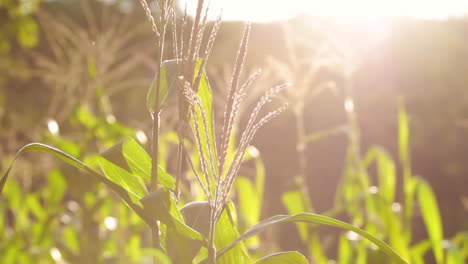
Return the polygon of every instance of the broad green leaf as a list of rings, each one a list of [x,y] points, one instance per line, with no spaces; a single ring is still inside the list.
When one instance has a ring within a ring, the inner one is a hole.
[[[170,94],[174,93],[174,90],[176,90],[177,74],[177,60],[168,60],[163,62],[161,69],[159,81],[159,102],[156,102],[157,98],[157,88],[158,81],[156,76],[151,85],[147,95],[147,106],[150,112],[150,113],[154,114],[154,111],[157,103],[157,108],[160,109]]]
[[[236,240],[239,235],[237,228],[235,208],[232,202],[229,202],[226,207],[216,225],[215,232],[215,245],[218,250],[227,246],[232,242]],[[230,264],[234,263],[239,264],[245,263],[248,259],[243,243],[235,245],[233,249],[217,259],[217,264]]]
[[[335,219],[320,215],[308,213],[302,213],[294,215],[278,215],[265,220],[254,226],[243,234],[233,242],[226,247],[219,251],[218,258],[228,251],[238,243],[253,236],[271,226],[279,223],[290,222],[303,222],[307,223],[328,225],[352,231],[371,241],[389,256],[399,263],[409,264],[402,257],[383,241],[365,231],[354,226]]]
[[[242,176],[237,176],[236,181],[237,194],[239,201],[239,206],[242,217],[246,222],[248,226],[253,225],[259,221],[261,212],[261,202],[258,197],[253,182],[249,178]]]
[[[151,178],[151,169],[152,165],[151,158],[146,152],[133,138],[128,137],[123,139],[103,153],[101,154],[104,158],[137,177],[149,181]],[[175,180],[165,170],[158,166],[158,181],[164,186],[170,189],[175,189]]]
[[[163,187],[154,192],[151,193],[144,197],[140,200],[144,207],[145,211],[147,215],[151,216],[153,220],[158,220],[167,225],[174,228],[178,233],[187,237],[188,238],[196,240],[204,240],[203,236],[198,232],[187,225],[186,225],[183,217],[180,211],[179,211],[173,195],[168,189]]]
[[[174,263],[192,263],[192,261],[200,250],[206,244],[206,237],[208,237],[209,229],[210,209],[207,202],[193,202],[186,205],[179,211],[176,206],[174,199],[171,200],[168,211],[173,212],[173,216],[175,220],[186,226],[189,229],[196,233],[198,237],[190,237],[186,234],[183,233],[187,231],[182,230],[183,226],[176,227],[178,226],[169,223],[166,233],[167,241],[167,247],[168,253]]]
[[[293,251],[295,252],[282,252],[273,254],[260,259],[260,260],[256,261],[255,264],[307,264],[309,263],[307,259],[301,254],[298,252]]]
[[[437,263],[443,263],[444,258],[443,253],[442,243],[443,237],[443,231],[441,218],[436,197],[428,183],[420,179],[418,187],[418,198],[421,210],[422,215],[430,241],[431,241],[432,247]]]
[[[152,165],[151,158],[146,152],[135,140],[131,138],[127,138],[123,143],[122,149],[122,153],[128,165],[133,173],[147,180],[151,180],[151,169]],[[164,169],[159,166],[158,169],[158,180],[160,184],[170,189],[175,189],[175,181],[173,177],[167,173]]]
[[[117,195],[131,207],[133,211],[146,221],[147,219],[143,214],[142,208],[133,202],[130,195],[124,188],[113,182],[109,179],[97,172],[87,165],[81,161],[58,149],[44,144],[38,143],[32,143],[25,146],[18,151],[12,163],[0,180],[0,193],[2,192],[8,178],[9,174],[13,168],[14,162],[20,155],[26,152],[33,151],[37,151],[49,153],[56,156],[64,161],[69,164],[79,169],[82,169],[94,177],[99,181],[104,184],[117,194]]]
[[[132,195],[132,201],[136,203],[143,197],[148,193],[145,185],[142,179],[132,174],[111,162],[103,157],[99,157],[99,163],[101,168],[104,174],[115,183],[121,186],[128,192]]]

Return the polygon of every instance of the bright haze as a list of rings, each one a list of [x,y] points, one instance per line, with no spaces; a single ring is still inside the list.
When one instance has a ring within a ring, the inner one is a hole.
[[[246,20],[258,22],[268,22],[287,19],[300,14],[305,14],[315,16],[323,16],[350,19],[379,19],[389,17],[407,17],[429,19],[443,19],[454,16],[463,16],[468,14],[468,0],[211,0],[211,8],[214,14],[218,10],[223,9],[223,20]],[[193,10],[196,1],[188,1],[189,10]]]

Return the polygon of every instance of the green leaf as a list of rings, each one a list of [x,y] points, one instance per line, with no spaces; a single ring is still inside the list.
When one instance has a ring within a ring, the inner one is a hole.
[[[328,225],[352,231],[360,235],[369,240],[379,247],[383,251],[399,263],[409,264],[402,257],[383,241],[363,230],[351,225],[335,219],[320,215],[308,213],[302,213],[294,215],[277,215],[265,220],[254,226],[243,234],[233,242],[226,247],[219,251],[218,258],[228,251],[238,243],[253,236],[271,226],[275,224],[287,222],[303,222],[307,223]]]
[[[400,159],[404,165],[409,159],[409,147],[408,149],[409,143],[409,118],[404,106],[402,102],[399,103],[398,120],[399,124],[398,129],[398,139],[399,153]]]
[[[249,178],[241,176],[237,176],[235,186],[238,190],[237,194],[239,201],[239,206],[242,217],[246,222],[248,226],[253,225],[259,221],[261,212],[261,202],[258,197],[253,182]]]
[[[452,247],[448,249],[447,254],[447,259],[446,264],[459,264],[464,263],[464,258],[462,252],[458,249],[454,247]]]
[[[47,217],[47,215],[44,209],[41,205],[39,201],[39,197],[37,195],[33,194],[28,194],[25,199],[24,202],[27,207],[34,216],[41,220]]]
[[[339,239],[338,250],[338,264],[344,264],[353,263],[351,262],[352,258],[352,250],[350,241],[347,239],[345,235],[341,235]]]
[[[156,191],[151,193],[144,197],[140,200],[144,207],[144,208],[148,215],[150,215],[153,220],[159,220],[163,223],[171,227],[174,227],[178,233],[187,237],[194,240],[204,240],[204,237],[198,232],[185,224],[185,221],[180,211],[179,211],[173,195],[168,188],[161,188]]]
[[[137,175],[147,180],[151,180],[151,169],[152,165],[151,158],[146,152],[133,138],[128,138],[123,142],[122,153],[132,172]],[[175,182],[174,178],[170,175],[162,168],[158,165],[158,180],[160,184],[170,189],[175,189]]]
[[[56,169],[55,169],[50,172],[49,171],[48,180],[48,187],[46,190],[46,194],[51,202],[59,202],[63,197],[65,195],[67,186],[66,181],[63,175],[60,170]]]
[[[143,197],[148,193],[145,185],[142,179],[137,177],[125,170],[104,158],[105,157],[99,157],[99,163],[101,168],[104,174],[115,183],[121,186],[128,192],[132,195],[132,201],[136,203]]]
[[[128,137],[123,139],[103,153],[102,154],[103,157],[129,173],[142,179],[150,181],[151,177],[151,169],[152,165],[151,158],[146,152],[133,138]],[[175,179],[160,167],[158,167],[158,175],[159,183],[170,189],[175,189]]]
[[[307,259],[301,254],[298,252],[293,251],[295,252],[282,252],[273,254],[265,257],[255,262],[255,264],[307,264],[309,263]]]
[[[311,211],[308,202],[308,198],[304,196],[301,190],[291,190],[293,191],[288,191],[283,194],[282,199],[283,203],[286,208],[288,213],[292,215],[297,213]],[[302,241],[307,241],[309,237],[308,227],[306,223],[297,223],[297,227]]]
[[[200,135],[201,145],[204,155],[205,159],[208,161],[212,161],[214,165],[214,168],[217,168],[218,157],[217,153],[214,126],[214,122],[213,101],[211,89],[209,85],[208,79],[205,72],[203,72],[200,81],[197,93],[199,96],[201,101],[201,105],[204,111],[205,117],[203,114],[202,109],[199,109],[199,107],[194,107],[196,117],[191,116],[191,122],[192,131],[196,131],[195,130],[193,119],[194,117],[198,122],[200,131]],[[202,63],[202,59],[199,59],[195,68],[195,79],[200,67]],[[214,175],[210,174],[211,179],[214,183]],[[204,117],[206,118],[206,127],[204,124]],[[211,152],[211,155],[208,153]]]
[[[411,263],[414,264],[423,264],[425,263],[424,258],[424,256],[429,249],[431,248],[431,244],[429,240],[424,240],[415,245],[410,249],[411,253]]]
[[[151,114],[153,114],[157,103],[157,109],[161,109],[162,105],[163,105],[170,94],[175,93],[172,91],[176,90],[177,74],[177,60],[168,60],[163,62],[161,69],[159,81],[159,102],[156,102],[157,98],[157,94],[158,82],[156,75],[151,85],[147,95],[147,106]]]
[[[65,226],[61,233],[62,233],[63,239],[65,244],[70,251],[76,254],[79,250],[80,248],[80,244],[77,232],[77,230],[71,226]]]
[[[20,155],[26,152],[32,151],[36,151],[45,152],[56,156],[64,161],[69,164],[79,169],[82,169],[94,177],[99,181],[104,184],[113,191],[124,201],[130,206],[133,211],[146,221],[148,219],[144,216],[142,208],[133,202],[131,196],[125,189],[120,186],[94,170],[90,167],[81,161],[58,149],[44,144],[38,143],[32,143],[25,146],[18,151],[12,163],[0,180],[0,193],[2,192],[15,161]]]
[[[432,246],[432,247],[437,263],[443,263],[444,258],[443,253],[442,243],[443,237],[443,231],[441,218],[436,197],[428,183],[422,180],[419,180],[418,189],[417,193],[422,215]]]
[[[215,230],[215,245],[217,249],[226,247],[232,242],[236,240],[239,235],[237,228],[235,208],[233,203],[229,202],[226,207],[216,225]],[[217,264],[233,264],[231,263],[241,264],[248,260],[248,256],[247,256],[245,247],[243,243],[235,245],[233,249],[217,259]]]

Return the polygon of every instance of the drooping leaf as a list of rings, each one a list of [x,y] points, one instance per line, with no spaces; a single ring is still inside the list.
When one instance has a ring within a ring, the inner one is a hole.
[[[308,198],[304,196],[301,190],[291,190],[286,192],[282,195],[282,199],[283,203],[286,208],[288,213],[292,215],[302,212],[310,211],[308,204]],[[307,241],[309,236],[308,227],[306,223],[297,223],[297,227],[302,241]]]
[[[147,220],[144,215],[141,207],[134,203],[129,193],[125,189],[104,176],[97,172],[93,169],[81,161],[62,151],[58,149],[44,144],[38,143],[32,143],[25,146],[18,151],[12,163],[0,180],[0,193],[2,192],[14,164],[14,161],[22,154],[26,152],[33,151],[45,152],[53,155],[61,159],[70,165],[83,170],[94,177],[99,181],[104,184],[113,191],[125,202],[131,207],[133,211],[139,215],[142,219]]]
[[[383,241],[365,231],[354,226],[335,219],[320,215],[308,213],[302,213],[294,215],[277,215],[265,220],[254,226],[243,234],[233,242],[218,252],[217,258],[221,256],[228,251],[238,243],[253,236],[271,226],[279,223],[290,222],[303,222],[307,223],[328,225],[352,231],[360,235],[369,240],[379,247],[383,251],[398,263],[409,264],[402,257]]]
[[[295,251],[291,252],[282,252],[273,254],[260,259],[260,260],[256,261],[255,264],[307,264],[309,263],[307,259],[301,254],[298,252]]]
[[[287,192],[283,194],[282,199],[285,206],[289,214],[294,215],[303,212],[314,212],[309,198],[305,195],[303,190],[299,187],[301,183],[301,179],[297,179],[296,185],[297,184],[296,188]],[[306,223],[296,223],[301,239],[305,244],[314,257],[315,261],[318,263],[327,263],[328,261],[324,251],[320,242],[320,238],[315,230],[310,229],[311,226]]]

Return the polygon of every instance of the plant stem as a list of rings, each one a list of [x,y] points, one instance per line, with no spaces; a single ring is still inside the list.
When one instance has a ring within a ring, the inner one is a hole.
[[[210,227],[209,235],[208,248],[208,264],[216,264],[216,250],[214,242],[215,238],[215,226],[216,222],[215,211],[215,206],[212,205],[211,208]]]
[[[296,121],[296,134],[297,138],[296,143],[296,152],[298,156],[299,168],[298,172],[300,178],[302,182],[301,185],[301,189],[305,196],[306,197],[310,198],[310,194],[309,189],[307,183],[307,161],[306,152],[305,133],[304,110],[304,105],[299,103],[299,105],[294,109],[294,114]]]
[[[153,110],[152,117],[153,120],[152,125],[152,147],[151,151],[152,163],[152,169],[151,176],[150,189],[157,192],[158,184],[158,172],[159,156],[160,114],[161,110],[160,99],[161,69],[163,64],[164,52],[165,39],[167,24],[167,6],[161,6],[162,12],[160,23],[162,30],[158,43],[159,52],[157,56],[158,67],[156,77],[156,102]],[[159,227],[157,222],[150,228],[152,229],[153,245],[154,248],[160,248],[159,240]]]

